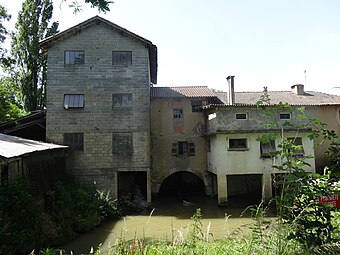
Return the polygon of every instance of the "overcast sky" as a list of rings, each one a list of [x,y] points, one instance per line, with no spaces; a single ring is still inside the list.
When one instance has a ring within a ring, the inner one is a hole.
[[[227,85],[226,76],[235,74],[235,91],[261,91],[265,85],[271,90],[281,91],[290,90],[291,85],[299,83],[305,84],[305,90],[309,90],[340,94],[340,83],[340,0],[209,0],[114,0],[109,13],[99,15],[153,42],[158,48],[158,86],[199,86],[203,85],[220,90],[226,90]],[[59,7],[61,0],[55,0],[54,20],[59,21],[61,31],[98,14],[95,9],[85,8],[82,13],[74,15],[68,5],[74,0],[70,0]],[[13,28],[16,20],[16,14],[21,7],[22,0],[0,0],[0,4],[4,5],[13,16],[11,23],[6,25]]]

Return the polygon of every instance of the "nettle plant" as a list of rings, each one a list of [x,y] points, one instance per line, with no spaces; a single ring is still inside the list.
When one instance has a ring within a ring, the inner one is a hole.
[[[332,213],[336,208],[328,203],[321,203],[320,198],[338,194],[335,188],[340,185],[330,178],[330,171],[323,175],[317,174],[312,174],[309,170],[311,167],[307,160],[315,156],[312,155],[304,155],[302,145],[295,142],[301,132],[308,133],[307,137],[312,140],[316,138],[320,139],[319,145],[326,140],[330,141],[330,146],[326,154],[329,157],[331,164],[326,170],[338,170],[340,165],[339,155],[339,138],[334,131],[330,131],[325,128],[325,124],[318,120],[308,118],[303,107],[298,107],[294,108],[286,103],[272,104],[266,86],[260,99],[257,103],[257,107],[263,109],[263,116],[266,121],[265,127],[269,132],[259,137],[258,141],[265,143],[279,138],[280,142],[275,152],[271,153],[270,157],[280,159],[272,162],[281,162],[272,166],[276,173],[274,180],[274,185],[276,193],[274,200],[277,208],[279,223],[286,224],[291,224],[292,230],[289,237],[297,240],[309,248],[329,243],[335,241],[332,234],[335,230],[331,223]],[[295,120],[279,121],[277,116],[280,111],[287,111],[294,112]],[[292,138],[292,132],[295,134]]]

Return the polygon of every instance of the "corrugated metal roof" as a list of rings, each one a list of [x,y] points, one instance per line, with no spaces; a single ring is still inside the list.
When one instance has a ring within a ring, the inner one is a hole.
[[[2,134],[0,134],[0,156],[7,158],[11,158],[38,151],[41,151],[53,149],[60,149],[67,148],[67,146],[58,145],[49,143],[45,143],[32,140],[25,139],[13,136]]]
[[[290,91],[268,91],[269,98],[271,99],[271,104],[277,104],[281,102],[288,103],[289,105],[304,106],[338,105],[340,105],[340,96],[320,92],[308,91],[302,95],[298,95]],[[235,106],[251,106],[256,105],[257,101],[259,101],[261,96],[264,92],[235,92]],[[215,94],[226,104],[228,104],[227,100],[227,92],[220,92]]]
[[[183,87],[152,87],[151,90],[151,98],[181,98],[188,97],[195,98],[199,97],[202,98],[213,97],[217,97],[215,93],[210,90],[207,86],[187,86]]]

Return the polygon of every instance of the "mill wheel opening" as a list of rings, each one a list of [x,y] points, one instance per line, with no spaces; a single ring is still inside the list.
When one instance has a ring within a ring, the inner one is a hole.
[[[194,174],[189,172],[181,171],[182,172],[177,172],[167,177],[162,183],[159,191],[159,195],[163,197],[171,198],[178,201],[182,203],[190,202],[195,197],[205,195],[205,186],[202,180],[198,176]]]

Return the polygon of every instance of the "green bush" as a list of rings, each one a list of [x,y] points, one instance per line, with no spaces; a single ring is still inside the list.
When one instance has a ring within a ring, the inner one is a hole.
[[[110,218],[114,218],[120,215],[116,202],[112,200],[108,193],[102,191],[98,191],[93,187],[85,188],[87,187],[79,187],[75,185],[65,185],[58,183],[55,187],[55,194],[56,194],[54,202],[52,206],[52,217],[60,227],[59,235],[64,239],[73,239],[78,233],[82,233],[88,231],[98,225],[103,219]]]
[[[37,207],[34,203],[34,200],[32,196],[32,188],[28,181],[22,179],[6,184],[2,184],[0,187],[0,209],[1,207],[0,216],[0,254],[22,254],[26,252],[29,253],[33,248],[42,244],[43,237],[41,226],[41,220],[39,211]]]

